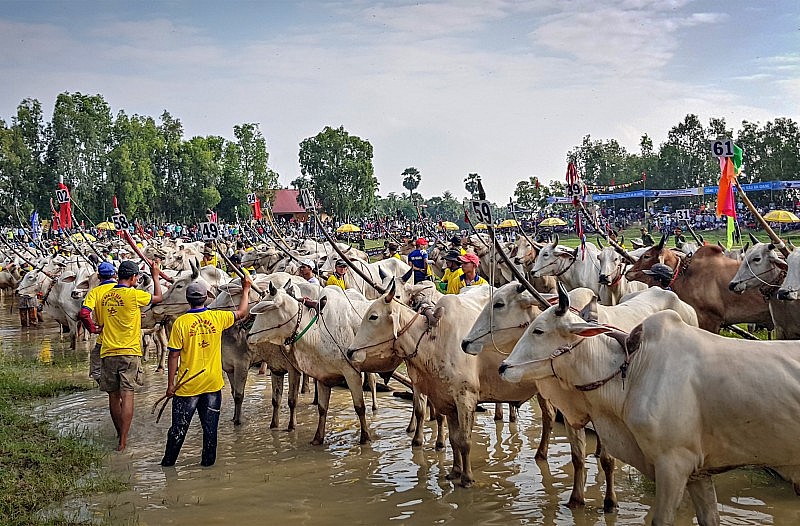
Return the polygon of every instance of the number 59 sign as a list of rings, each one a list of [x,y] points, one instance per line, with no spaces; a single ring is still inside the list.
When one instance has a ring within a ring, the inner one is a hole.
[[[471,211],[479,222],[488,225],[492,225],[493,223],[490,203],[486,200],[473,200],[469,202]]]

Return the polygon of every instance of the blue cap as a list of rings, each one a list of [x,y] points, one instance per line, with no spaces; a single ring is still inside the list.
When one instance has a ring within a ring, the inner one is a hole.
[[[112,277],[116,273],[116,269],[112,263],[106,261],[101,263],[98,267],[98,275],[102,277]]]

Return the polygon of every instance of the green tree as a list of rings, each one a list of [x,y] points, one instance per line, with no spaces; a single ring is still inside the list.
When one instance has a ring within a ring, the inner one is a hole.
[[[378,184],[372,163],[373,153],[372,145],[367,141],[350,134],[342,127],[335,129],[327,126],[322,132],[301,142],[299,156],[302,178],[308,180],[313,188],[317,199],[328,212],[343,220],[367,215],[373,210]],[[304,184],[296,179],[298,184]]]
[[[107,155],[111,148],[112,117],[110,107],[101,95],[87,95],[77,92],[72,94],[64,93],[58,95],[49,129],[50,140],[47,152],[47,162],[48,174],[43,181],[51,194],[61,176],[71,190],[72,198],[85,209],[99,209],[101,204],[98,191],[105,182],[107,162]]]
[[[536,212],[543,209],[547,206],[547,198],[551,195],[548,187],[540,183],[537,177],[532,176],[527,180],[519,181],[514,192],[514,196],[516,199],[516,203],[519,208]]]
[[[151,117],[143,117],[136,115],[129,117],[121,110],[115,121],[113,129],[114,146],[108,155],[108,165],[107,178],[99,193],[104,196],[102,204],[110,203],[112,196],[116,195],[122,208],[129,218],[150,218],[157,206],[156,199],[156,164],[158,153],[163,147],[163,139],[155,122]]]
[[[419,185],[421,180],[421,175],[419,171],[414,167],[409,167],[404,170],[401,175],[403,176],[403,185],[409,192],[409,199],[413,199],[414,192]]]

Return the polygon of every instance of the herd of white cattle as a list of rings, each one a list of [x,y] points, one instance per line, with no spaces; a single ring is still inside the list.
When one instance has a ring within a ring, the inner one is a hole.
[[[542,294],[516,281],[486,236],[471,236],[469,249],[481,257],[481,272],[492,285],[466,288],[460,295],[441,295],[432,282],[409,283],[409,265],[393,257],[369,264],[367,255],[346,245],[339,246],[373,283],[350,270],[346,275],[346,289],[309,283],[296,274],[299,259],[313,259],[322,273],[332,270],[338,256],[330,244],[307,240],[286,240],[280,247],[263,244],[242,253],[242,266],[254,268],[250,317],[223,334],[223,367],[228,375],[235,405],[234,423],[239,424],[249,368],[266,361],[272,374],[272,428],[277,428],[285,374],[289,376],[289,430],[295,428],[295,409],[303,374],[316,380],[319,420],[313,444],[323,444],[331,387],[347,383],[360,424],[360,443],[371,440],[364,397],[364,377],[371,388],[373,412],[376,408],[373,373],[389,374],[405,363],[415,403],[409,426],[415,448],[423,445],[423,424],[428,406],[437,419],[436,448],[444,448],[442,418],[446,419],[454,465],[446,476],[467,488],[475,483],[469,455],[476,404],[483,402],[510,403],[513,409],[535,396],[541,409],[544,430],[536,457],[545,460],[556,408],[564,415],[576,473],[569,506],[584,505],[585,426],[591,422],[599,438],[606,483],[604,510],[611,512],[618,506],[613,481],[615,458],[633,466],[657,484],[652,524],[672,524],[686,487],[701,525],[720,523],[712,475],[741,466],[769,466],[800,490],[800,317],[800,249],[785,257],[771,244],[757,242],[733,253],[714,246],[670,248],[664,242],[626,255],[587,242],[583,249],[529,243],[524,237],[505,247],[511,262]],[[236,310],[242,290],[240,280],[217,268],[200,264],[202,244],[140,239],[145,256],[161,258],[168,278],[163,304],[143,310],[143,340],[162,368],[169,321],[188,309],[184,294],[187,284],[203,279],[209,286],[208,308]],[[78,311],[85,295],[99,281],[93,267],[82,256],[42,256],[29,247],[23,255],[35,267],[20,277],[17,269],[27,266],[17,254],[5,254],[0,288],[44,298],[44,314],[69,328],[73,339],[78,336]],[[752,341],[719,336],[720,326],[753,322],[774,330],[776,341]],[[645,271],[660,262],[674,272],[667,285]],[[434,273],[441,276],[444,249],[432,248],[430,258]],[[139,286],[153,288],[145,273]]]

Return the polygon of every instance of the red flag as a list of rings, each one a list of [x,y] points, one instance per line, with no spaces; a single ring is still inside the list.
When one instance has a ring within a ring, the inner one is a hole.
[[[67,186],[62,183],[58,183],[58,190],[62,191],[59,197],[59,213],[60,225],[65,228],[72,228],[72,220],[70,196]],[[66,192],[65,199],[63,192]]]
[[[646,172],[643,171],[642,174],[642,181],[645,182],[646,182],[647,178],[647,176]]]
[[[540,188],[540,182],[537,177],[534,180],[535,188],[538,189]]]
[[[735,167],[732,158],[728,157],[720,157],[720,165],[722,174],[719,184],[717,199],[716,213],[717,217],[724,215],[734,218],[736,217],[736,210],[733,189],[733,183],[735,176]]]
[[[262,214],[260,200],[257,195],[254,202],[251,206],[253,207],[253,215],[254,219],[258,220],[262,219]]]
[[[615,186],[615,178],[616,177],[612,176],[610,181],[610,185],[613,186]]]

